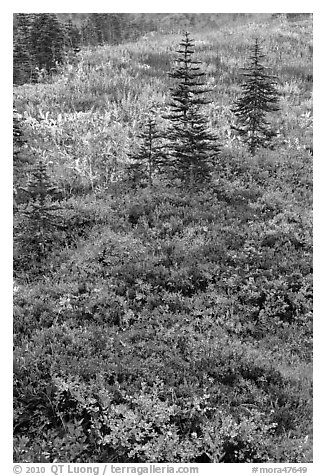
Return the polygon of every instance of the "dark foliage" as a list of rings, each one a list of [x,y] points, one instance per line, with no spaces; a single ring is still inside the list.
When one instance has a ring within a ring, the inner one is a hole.
[[[276,78],[268,74],[261,62],[266,56],[262,53],[258,39],[256,39],[254,45],[251,49],[250,62],[248,67],[244,68],[244,74],[245,80],[242,86],[243,94],[237,101],[233,111],[237,118],[238,126],[233,128],[238,132],[242,139],[248,146],[250,153],[254,155],[259,147],[267,147],[276,133],[271,130],[270,125],[266,119],[266,115],[279,109],[277,105],[279,97],[276,87]]]
[[[70,19],[63,25],[65,36],[64,34],[65,46],[66,49],[70,49],[77,53],[80,49],[81,39],[81,34],[77,26],[73,24],[72,20]]]
[[[194,47],[193,41],[187,32],[178,49],[177,68],[169,75],[176,80],[176,85],[171,91],[172,100],[171,105],[171,111],[166,117],[170,123],[170,127],[167,133],[168,145],[168,158],[164,165],[171,170],[171,176],[180,179],[188,188],[193,190],[196,186],[210,180],[212,170],[217,161],[219,149],[216,138],[208,128],[207,119],[201,109],[209,101],[202,96],[209,91],[205,85],[204,76],[199,67],[200,62],[193,59]]]
[[[128,154],[132,162],[128,165],[127,170],[128,178],[134,186],[145,186],[148,184],[152,186],[154,177],[162,163],[162,157],[165,155],[161,143],[162,134],[158,129],[156,122],[152,113],[147,119],[138,137],[142,141],[139,150],[133,154]]]
[[[25,192],[24,191],[24,186],[26,182],[29,169],[33,160],[27,152],[27,141],[24,134],[23,127],[24,122],[22,117],[14,108],[13,115],[13,176],[14,208],[16,212],[18,204],[24,201]]]
[[[30,40],[34,58],[36,65],[40,70],[44,68],[48,73],[52,70],[55,70],[57,64],[63,63],[64,53],[64,32],[55,14],[43,13],[45,14],[36,14],[31,27]]]
[[[43,14],[19,14],[15,15],[14,34],[13,69],[13,78],[14,84],[22,84],[39,80],[47,74],[56,71],[58,65],[64,62],[68,51],[78,52],[80,43],[80,34],[78,28],[69,21],[65,24],[59,22],[56,14],[41,13]]]
[[[92,45],[115,44],[122,42],[128,35],[128,31],[126,23],[126,14],[112,13],[93,13],[88,16],[88,18],[83,22],[81,30],[82,43],[86,45]]]
[[[66,251],[47,252],[47,268],[42,268],[42,281],[19,285],[15,300],[15,458],[19,461],[72,461],[167,462],[226,462],[303,461],[305,451],[303,438],[311,409],[311,396],[308,385],[296,377],[295,366],[302,355],[309,363],[311,356],[311,271],[309,234],[300,215],[292,215],[270,202],[268,210],[259,180],[266,168],[256,168],[242,156],[242,172],[233,167],[224,191],[225,200],[210,192],[193,195],[171,189],[140,190],[102,202],[95,200],[88,204],[88,214],[75,213],[69,220],[72,230],[78,227],[81,233],[75,235],[75,245]],[[245,184],[248,170],[258,188],[253,207],[249,207],[245,198],[249,188],[240,191],[230,186],[242,177]],[[282,218],[285,227],[270,241],[271,232],[260,228],[267,218],[275,223]],[[283,163],[282,184],[291,177],[294,167],[288,160]],[[278,177],[269,183],[273,190],[280,186]],[[287,442],[287,448],[280,449],[279,437]],[[104,213],[109,205],[112,214],[105,218]],[[302,248],[298,248],[292,237],[300,240]],[[273,360],[277,357],[285,361],[279,365]],[[289,449],[292,442],[297,442],[296,449]],[[249,222],[239,219],[246,214]],[[29,342],[27,353],[24,342]]]
[[[23,146],[26,142],[24,138],[20,121],[19,116],[16,110],[14,108],[13,115],[13,153],[14,161],[19,160],[19,153],[20,153]]]
[[[21,84],[32,81],[34,77],[35,61],[31,40],[31,33],[34,15],[30,14],[16,14],[16,23],[14,31],[13,44],[13,80],[14,84]]]
[[[46,167],[41,159],[33,167],[26,188],[24,188],[26,202],[19,207],[16,219],[15,230],[16,245],[15,250],[15,256],[22,261],[33,259],[37,260],[44,256],[50,249],[55,238],[54,233],[60,221],[56,212],[59,208],[57,204],[53,202],[58,192],[55,186],[52,185],[47,172]]]

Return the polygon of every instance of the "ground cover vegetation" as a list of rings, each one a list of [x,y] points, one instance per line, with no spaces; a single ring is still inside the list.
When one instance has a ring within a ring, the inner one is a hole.
[[[80,51],[55,63],[55,71],[37,79],[14,87],[14,458],[18,462],[234,462],[312,462],[312,26],[310,16],[264,15],[162,15],[163,30],[113,42],[104,27],[97,43],[78,46]],[[92,19],[85,14],[69,17],[74,27]],[[255,109],[250,88],[255,79],[259,109]],[[149,28],[154,17],[144,14],[136,19]],[[191,35],[178,34],[185,22],[191,26]],[[246,129],[254,110],[256,129]],[[53,23],[70,20],[57,15]],[[255,53],[259,71],[252,68]]]

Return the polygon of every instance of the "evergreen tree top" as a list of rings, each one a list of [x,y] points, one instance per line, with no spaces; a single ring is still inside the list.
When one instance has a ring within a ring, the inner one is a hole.
[[[42,160],[40,159],[34,166],[28,181],[26,190],[24,189],[28,194],[31,200],[44,200],[46,197],[57,193],[57,189],[51,182],[47,170],[46,166]]]
[[[261,45],[258,38],[256,38],[254,44],[249,47],[248,63],[245,67],[241,68],[243,72],[242,73],[243,76],[249,76],[253,74],[258,75],[262,75],[262,77],[266,77],[276,79],[276,77],[271,75],[267,73],[267,67],[261,62],[266,58],[266,54],[263,53]]]
[[[211,91],[211,89],[207,88],[205,80],[205,73],[201,71],[200,65],[203,63],[200,61],[194,60],[192,56],[194,52],[193,47],[194,45],[193,40],[190,40],[188,32],[185,32],[185,38],[180,42],[179,47],[176,51],[178,55],[175,59],[176,67],[169,73],[169,77],[178,81],[177,86],[173,88],[170,88],[173,103],[171,104],[172,108],[178,107],[176,103],[185,105],[192,98],[191,102],[192,106],[203,104],[207,104],[209,101],[196,97],[198,96]]]

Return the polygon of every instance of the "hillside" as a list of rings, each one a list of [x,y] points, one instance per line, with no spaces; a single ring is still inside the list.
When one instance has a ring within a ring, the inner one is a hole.
[[[68,63],[60,65],[57,72],[34,84],[14,87],[14,103],[24,142],[19,147],[19,160],[14,161],[15,210],[14,217],[14,461],[19,462],[280,462],[303,463],[312,459],[312,18],[263,15],[228,17],[228,21],[196,16],[191,33],[195,41],[195,59],[201,61],[210,90],[203,110],[222,147],[211,185],[197,193],[183,190],[168,181],[157,179],[152,187],[131,187],[124,177],[131,153],[140,147],[139,135],[150,109],[164,135],[173,80],[170,76],[186,16],[172,20],[172,14],[160,18],[167,27],[123,44],[85,47]],[[277,133],[270,148],[260,149],[253,158],[234,132],[232,108],[241,91],[241,72],[255,38],[261,39],[266,63],[278,80],[280,110],[269,118]],[[35,235],[28,220],[26,190],[31,182],[31,169],[41,157],[56,191],[51,202],[58,220],[47,235]]]

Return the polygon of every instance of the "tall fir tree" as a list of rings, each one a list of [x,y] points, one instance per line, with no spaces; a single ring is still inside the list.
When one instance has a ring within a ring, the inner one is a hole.
[[[74,51],[75,53],[79,51],[80,51],[81,35],[79,30],[77,26],[73,24],[72,20],[70,19],[63,25],[64,33],[64,40],[65,48],[69,50],[69,49]]]
[[[96,44],[104,45],[105,41],[105,30],[106,18],[108,14],[102,13],[93,13],[91,14],[90,15],[90,20],[93,26],[94,31],[96,35]]]
[[[14,14],[13,62],[13,80],[14,84],[22,84],[35,81],[37,78],[37,68],[49,71],[55,69],[57,63],[62,63],[68,53],[79,51],[80,37],[80,33],[77,27],[69,20],[65,23],[60,23],[55,14]]]
[[[117,44],[121,42],[126,35],[127,28],[126,25],[126,14],[112,13],[92,13],[84,23],[82,29],[82,35],[84,44],[92,45]]]
[[[107,35],[107,41],[112,44],[117,44],[122,42],[124,38],[126,29],[125,20],[124,14],[115,13],[117,14],[112,13],[114,14],[109,14],[108,22]]]
[[[57,63],[62,63],[64,58],[64,30],[61,25],[55,14],[43,13],[39,14],[36,14],[31,29],[31,44],[35,60],[36,66],[41,69],[44,69],[48,72],[56,68]]]
[[[35,60],[31,40],[31,31],[34,18],[34,14],[16,14],[14,26],[13,47],[13,82],[18,85],[30,82],[33,80],[33,74],[35,66]]]
[[[241,97],[237,100],[235,106],[232,110],[237,119],[237,126],[233,126],[233,128],[247,145],[251,154],[255,155],[258,148],[263,147],[268,147],[271,140],[275,135],[271,128],[269,123],[266,118],[267,114],[279,110],[278,104],[279,94],[276,88],[277,81],[275,77],[268,74],[266,67],[263,66],[262,61],[266,56],[262,52],[258,39],[256,39],[254,44],[251,48],[248,66],[244,70],[243,76],[246,78],[241,86],[243,92]]]
[[[170,105],[172,111],[164,117],[169,120],[170,124],[167,134],[169,145],[168,159],[165,165],[172,171],[172,177],[180,179],[183,184],[191,189],[198,185],[210,180],[212,170],[218,159],[219,153],[219,148],[216,137],[209,128],[207,118],[202,110],[203,106],[207,105],[210,101],[202,96],[210,90],[206,87],[205,74],[199,70],[201,62],[193,60],[194,48],[193,42],[187,31],[179,46],[176,68],[169,74],[171,78],[176,80],[177,84],[171,91],[172,100]]]
[[[81,27],[81,41],[83,45],[89,46],[93,46],[98,44],[98,33],[94,24],[89,17],[83,20]]]

